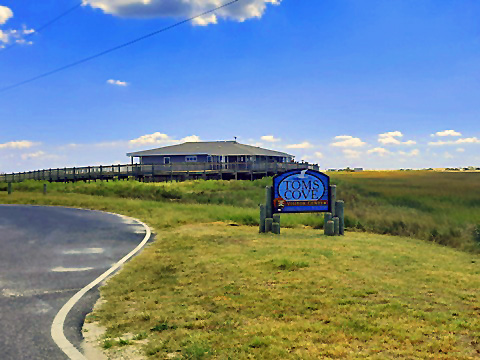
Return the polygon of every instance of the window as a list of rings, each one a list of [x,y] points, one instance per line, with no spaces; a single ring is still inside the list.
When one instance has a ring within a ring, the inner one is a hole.
[[[170,157],[164,157],[164,164],[170,164]]]
[[[186,156],[185,158],[186,162],[197,162],[197,156]]]
[[[212,156],[207,156],[207,162],[212,162]]]

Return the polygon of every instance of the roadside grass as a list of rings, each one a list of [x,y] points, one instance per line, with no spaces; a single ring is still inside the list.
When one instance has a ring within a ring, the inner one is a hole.
[[[346,226],[349,230],[413,237],[472,252],[480,252],[480,238],[478,230],[480,226],[480,173],[445,173],[426,171],[367,171],[356,173],[328,173],[333,184],[337,184],[338,198],[345,200]],[[186,204],[188,208],[193,209],[195,205],[212,205],[212,207],[196,207],[209,214],[197,215],[204,219],[219,220],[229,220],[245,225],[258,225],[258,204],[264,202],[264,188],[271,183],[271,177],[254,181],[229,181],[203,180],[167,183],[143,183],[132,181],[77,183],[53,183],[48,185],[49,197],[64,194],[92,195],[112,199],[132,199],[143,200],[151,207],[162,207],[174,204]],[[317,229],[323,227],[323,217],[316,214],[282,215],[282,226],[287,227],[310,226]],[[41,193],[43,186],[43,182],[27,181],[13,186],[15,191]],[[0,191],[6,191],[6,184],[0,184]],[[224,206],[225,211],[213,205]]]
[[[480,356],[480,261],[477,256],[413,239],[351,232],[346,237],[331,239],[312,229],[284,229],[281,236],[258,234],[257,228],[242,226],[238,227],[219,222],[207,224],[190,224],[158,232],[156,241],[102,288],[102,296],[107,300],[94,314],[107,329],[105,340],[119,346],[115,341],[126,333],[146,334],[148,342],[143,348],[144,353],[153,358],[194,359],[302,359],[335,358],[349,359],[366,358],[378,359],[393,358],[469,359]]]
[[[311,228],[282,228],[282,235],[258,234],[258,228],[251,226],[231,226],[242,224],[249,215],[256,219],[257,209],[221,205],[152,201],[124,198],[53,192],[45,196],[38,193],[17,191],[10,196],[0,192],[0,203],[16,203],[70,206],[109,211],[135,217],[147,223],[157,231],[156,240],[130,262],[100,290],[105,301],[89,318],[107,327],[102,344],[107,351],[130,346],[141,346],[146,356],[153,358],[184,359],[263,359],[370,358],[375,359],[396,358],[467,359],[480,357],[480,261],[477,255],[410,238],[350,232],[344,237],[330,238]]]

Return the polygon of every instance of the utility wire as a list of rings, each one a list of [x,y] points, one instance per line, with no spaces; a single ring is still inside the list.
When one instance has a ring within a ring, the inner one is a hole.
[[[82,59],[47,72],[39,75],[6,87],[0,88],[0,93],[19,87],[26,84],[37,80],[54,74],[67,69],[84,63],[92,60],[99,57],[123,48],[131,45],[141,41],[172,29],[206,15],[231,5],[241,0],[234,0],[229,2],[215,8],[194,16],[158,30],[130,41],[117,46],[113,47],[91,56]]]
[[[33,32],[25,35],[22,40],[28,39],[28,38],[41,32],[46,28],[53,24],[65,16],[82,6],[82,1],[59,15],[53,19],[44,24],[38,28]],[[13,42],[13,43],[8,46],[7,46],[1,50],[0,54],[5,52],[19,44],[17,42]]]

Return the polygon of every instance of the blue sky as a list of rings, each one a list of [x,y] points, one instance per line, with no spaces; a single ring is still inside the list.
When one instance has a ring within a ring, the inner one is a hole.
[[[128,162],[125,152],[168,145],[183,140],[230,140],[237,135],[238,141],[286,151],[301,159],[317,162],[323,169],[350,166],[385,169],[480,165],[480,5],[479,1],[413,0],[326,0],[306,1],[240,0],[237,4],[220,12],[214,24],[187,24],[90,62],[0,94],[0,172],[21,171],[43,168]],[[0,55],[0,87],[5,87],[135,38],[221,4],[219,0],[152,0],[146,4],[141,0],[85,0],[83,6],[46,29]],[[37,28],[77,3],[73,1],[53,1],[0,0],[0,43],[7,46],[23,37],[20,33]]]

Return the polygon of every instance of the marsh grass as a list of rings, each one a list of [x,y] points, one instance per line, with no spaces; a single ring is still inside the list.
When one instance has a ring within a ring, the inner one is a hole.
[[[329,173],[332,183],[337,184],[338,198],[345,200],[346,212],[346,228],[350,230],[413,237],[464,250],[478,252],[480,247],[476,230],[480,217],[480,173],[445,173],[422,171],[391,171],[389,172]],[[264,188],[271,183],[271,177],[255,181],[194,181],[166,183],[142,183],[134,181],[97,182],[87,183],[80,182],[67,184],[53,183],[48,185],[49,195],[74,194],[95,196],[110,199],[143,200],[147,208],[158,207],[164,209],[175,209],[173,214],[178,215],[176,204],[185,204],[187,209],[197,209],[203,213],[193,215],[193,222],[207,220],[231,221],[245,225],[258,225],[258,204],[264,202]],[[323,216],[316,214],[283,214],[282,219],[282,227],[310,226],[316,229],[323,229]],[[43,182],[28,181],[14,185],[15,191],[41,193],[43,188]],[[177,220],[170,218],[168,223],[181,223],[188,220],[181,217]],[[0,184],[0,191],[6,190],[6,184]]]

